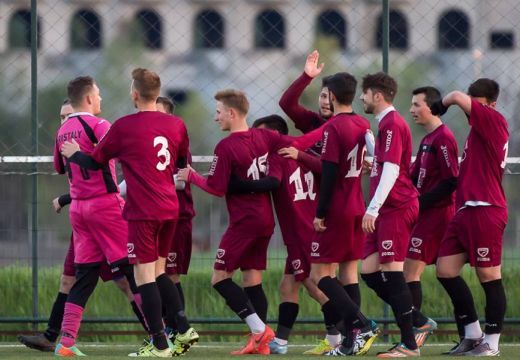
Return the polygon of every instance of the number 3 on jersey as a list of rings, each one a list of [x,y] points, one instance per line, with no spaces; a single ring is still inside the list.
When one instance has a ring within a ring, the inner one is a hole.
[[[165,137],[161,136],[158,136],[154,138],[154,148],[158,146],[157,145],[161,146],[158,152],[157,151],[157,156],[160,160],[159,161],[156,165],[156,169],[160,171],[164,171],[168,166],[170,164],[171,156],[171,155],[168,149],[168,141]],[[164,161],[160,161],[162,157],[164,157]]]

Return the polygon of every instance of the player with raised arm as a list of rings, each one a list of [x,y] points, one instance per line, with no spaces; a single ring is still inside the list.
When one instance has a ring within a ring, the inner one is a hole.
[[[502,181],[507,155],[509,136],[507,120],[495,109],[499,93],[499,84],[491,79],[481,78],[471,84],[467,94],[457,91],[452,92],[431,105],[432,114],[442,116],[450,105],[456,105],[466,114],[471,128],[463,150],[456,193],[456,213],[449,225],[440,248],[437,263],[437,276],[450,297],[459,320],[464,324],[464,338],[459,345],[450,351],[450,355],[493,356],[500,356],[499,341],[506,309],[506,296],[501,277],[502,238],[507,221],[507,203],[502,185]],[[474,268],[486,296],[485,317],[486,322],[484,334],[482,333],[471,292],[459,273],[467,261]]]
[[[129,263],[129,256],[133,255],[127,248],[127,224],[122,217],[121,207],[124,202],[118,193],[115,174],[115,166],[113,162],[94,170],[90,170],[65,160],[60,153],[60,146],[68,140],[75,139],[77,146],[87,153],[92,152],[99,139],[104,136],[110,127],[110,122],[95,116],[101,112],[101,99],[99,90],[93,78],[85,76],[71,80],[67,88],[68,96],[74,112],[70,114],[62,124],[57,133],[54,155],[55,170],[61,174],[68,173],[71,201],[70,216],[73,233],[75,275],[76,280],[67,297],[61,328],[61,339],[55,350],[55,355],[64,357],[84,355],[74,346],[85,306],[97,283],[103,263],[108,262],[114,271],[119,270],[126,276],[134,293],[137,293],[133,275],[132,267]]]
[[[306,87],[312,82],[312,80],[320,75],[324,67],[323,63],[319,64],[319,52],[315,50],[307,56],[304,67],[304,71],[287,89],[283,94],[279,101],[279,105],[281,108],[295,124],[296,128],[305,133],[309,132],[323,125],[333,114],[330,104],[329,96],[329,92],[325,85],[326,76],[322,81],[322,85],[318,99],[319,111],[315,112],[304,107],[298,102]],[[317,150],[321,150],[321,145]]]
[[[311,257],[311,278],[321,291],[327,296],[334,307],[340,311],[344,324],[344,342],[326,354],[332,356],[361,355],[366,353],[377,336],[378,330],[376,324],[367,319],[360,311],[357,265],[362,253],[362,246],[365,238],[361,226],[362,217],[365,209],[361,185],[361,176],[363,160],[366,150],[366,135],[370,128],[368,120],[354,113],[352,109],[352,102],[355,96],[357,81],[350,73],[338,73],[327,78],[325,85],[328,89],[330,101],[333,105],[334,115],[324,127],[321,158],[322,168],[318,204],[313,223],[316,234],[309,249]],[[338,266],[340,283],[334,278]]]
[[[414,308],[413,315],[413,323],[416,342],[419,347],[423,345],[427,338],[437,327],[435,321],[424,316],[420,313],[422,302],[422,289],[420,279],[425,267],[436,262],[440,245],[448,224],[455,212],[454,203],[458,171],[458,151],[456,139],[451,131],[442,121],[440,117],[432,114],[429,107],[436,101],[441,99],[441,93],[434,87],[426,86],[413,90],[410,112],[415,122],[426,130],[427,135],[421,140],[415,161],[412,165],[411,174],[412,181],[419,192],[419,216],[410,239],[407,256],[404,263],[404,277],[410,289]]]
[[[133,245],[136,255],[135,276],[139,291],[142,297],[142,307],[152,338],[152,342],[143,346],[134,355],[140,357],[167,357],[181,355],[188,350],[190,346],[198,340],[198,334],[190,327],[183,310],[178,290],[165,272],[165,264],[178,217],[178,204],[173,178],[175,165],[177,161],[185,161],[188,151],[188,138],[186,128],[181,120],[173,116],[156,111],[156,100],[160,92],[161,82],[159,76],[150,70],[139,68],[132,71],[131,98],[138,111],[117,120],[89,157],[78,151],[77,145],[72,142],[65,143],[62,147],[62,153],[72,162],[91,167],[102,166],[116,157],[120,162],[127,185],[127,201],[123,210],[123,215],[128,221],[128,243]],[[167,306],[167,316],[175,317],[178,327],[179,334],[175,337],[173,350],[169,348],[164,331],[161,313],[163,301]]]
[[[418,193],[409,176],[412,148],[411,132],[406,122],[391,104],[397,92],[397,83],[392,77],[384,73],[380,72],[375,74],[368,74],[363,78],[361,99],[366,113],[374,114],[378,122],[378,134],[376,138],[374,158],[370,179],[370,203],[363,217],[362,226],[365,233],[369,234],[364,246],[361,275],[368,286],[375,291],[377,295],[391,306],[401,333],[401,341],[388,351],[377,355],[381,358],[419,356],[420,352],[415,340],[412,321],[412,297],[403,274],[403,266],[407,251],[411,233],[419,212]]]

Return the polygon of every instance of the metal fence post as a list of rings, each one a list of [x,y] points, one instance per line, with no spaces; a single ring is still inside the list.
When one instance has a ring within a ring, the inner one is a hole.
[[[31,0],[31,116],[32,142],[31,151],[33,155],[37,156],[39,152],[38,147],[38,105],[37,80],[38,32],[37,0]],[[31,221],[32,267],[32,304],[33,330],[37,330],[37,319],[39,315],[38,306],[38,185],[37,164],[33,163],[33,170],[34,174],[31,178],[32,186],[32,202]]]

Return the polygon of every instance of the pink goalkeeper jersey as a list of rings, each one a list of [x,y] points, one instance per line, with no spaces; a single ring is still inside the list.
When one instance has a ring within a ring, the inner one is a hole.
[[[502,185],[502,181],[507,155],[509,135],[507,121],[499,112],[472,99],[471,104],[471,113],[469,117],[469,123],[471,129],[465,144],[462,156],[458,181],[456,203],[458,209],[468,202],[482,202],[504,208],[508,207]]]
[[[116,121],[92,153],[94,160],[102,164],[106,163],[113,158],[117,158],[121,163],[124,177],[127,184],[127,197],[123,215],[126,220],[165,220],[178,218],[179,207],[173,177],[175,165],[178,158],[187,157],[189,144],[186,128],[181,118],[155,111],[143,111],[125,116]]]
[[[412,150],[412,142],[410,128],[400,114],[396,111],[392,109],[379,123],[378,132],[375,143],[374,157],[372,171],[370,177],[370,197],[373,198],[381,177],[384,162],[388,162],[399,165],[399,175],[386,200],[378,213],[383,213],[397,209],[405,208],[418,197],[418,192],[411,180],[409,174]]]
[[[335,183],[334,194],[331,200],[329,215],[340,216],[350,216],[363,215],[365,211],[365,205],[361,185],[361,178],[362,164],[366,148],[365,135],[370,128],[370,124],[368,120],[356,114],[341,113],[331,118],[325,125],[323,139],[323,145],[321,157],[321,161],[329,161],[338,165],[338,171]]]
[[[107,120],[94,116],[88,113],[72,113],[61,126],[57,132],[54,151],[54,166],[56,171],[61,174],[67,172],[69,180],[71,199],[87,199],[108,193],[118,192],[117,182],[115,172],[115,161],[110,161],[101,170],[87,170],[74,163],[69,163],[67,159],[62,156],[60,152],[61,145],[65,142],[73,139],[79,144],[81,151],[87,154],[91,154],[99,141],[107,132],[111,125]]]

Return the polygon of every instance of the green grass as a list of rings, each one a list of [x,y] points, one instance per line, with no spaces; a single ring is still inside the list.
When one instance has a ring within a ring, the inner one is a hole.
[[[242,344],[202,344],[194,347],[189,353],[185,355],[184,359],[202,360],[211,359],[219,360],[230,359],[229,352],[238,348]],[[136,346],[122,345],[99,345],[91,344],[85,345],[79,344],[78,346],[87,356],[108,359],[128,359],[127,354],[136,350]],[[8,360],[13,359],[31,359],[54,358],[52,353],[42,353],[19,346],[0,345],[0,358]],[[446,356],[439,355],[444,351],[448,350],[452,345],[441,344],[439,345],[427,345],[421,349],[422,358],[437,360],[446,359]],[[520,351],[520,345],[517,344],[513,345],[505,345],[501,347],[501,359],[518,359],[518,354]],[[300,359],[309,358],[301,354],[310,347],[299,346],[289,347],[288,355],[278,356],[283,359]],[[382,343],[376,343],[369,352],[369,354],[363,358],[376,358],[377,352],[386,350],[390,345]],[[265,357],[257,356],[248,356],[247,359],[265,359]]]
[[[194,263],[189,275],[182,281],[186,299],[188,316],[196,319],[223,318],[236,319],[236,315],[229,310],[222,299],[210,285],[210,259]],[[26,267],[8,266],[0,269],[0,283],[4,284],[0,306],[0,317],[31,317],[31,269]],[[89,301],[85,313],[85,317],[92,318],[100,317],[133,318],[133,314],[126,298],[112,282],[104,283],[100,281],[98,287]],[[423,289],[424,295],[423,312],[432,317],[451,317],[452,307],[451,302],[436,279],[433,267],[429,267],[423,277]],[[48,316],[57,291],[61,267],[39,269],[39,310],[42,317]],[[507,266],[504,270],[504,282],[508,299],[507,318],[520,318],[520,266]],[[279,262],[274,262],[264,278],[264,287],[270,304],[269,319],[276,319],[279,300],[278,286],[282,271]],[[362,309],[369,316],[375,318],[383,317],[383,304],[368,288],[361,282],[362,300]],[[474,273],[466,269],[464,276],[473,292],[478,312],[482,317],[484,313],[484,294]],[[302,292],[299,318],[322,319],[320,306]],[[97,330],[141,330],[138,324],[83,324],[82,331]],[[141,336],[112,336],[98,336],[80,337],[84,341],[103,341],[114,342],[137,341]],[[211,324],[195,326],[199,330],[222,331],[220,330],[245,330],[243,325],[225,325]],[[0,331],[15,331],[20,332],[30,330],[30,324],[0,324]],[[240,341],[238,336],[212,335],[205,340],[209,341]],[[323,325],[297,325],[296,330],[321,330]],[[14,336],[0,336],[0,341],[15,341]],[[504,337],[503,341],[518,341],[519,337]],[[439,341],[449,341],[448,337],[439,337]],[[442,328],[454,329],[454,325],[447,325]],[[44,324],[40,324],[40,329],[44,329]]]

